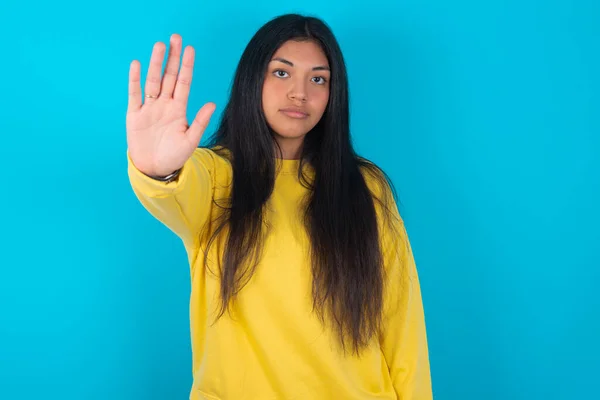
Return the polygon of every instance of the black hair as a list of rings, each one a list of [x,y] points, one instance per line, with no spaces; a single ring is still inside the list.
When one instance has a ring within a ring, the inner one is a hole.
[[[251,39],[242,55],[236,70],[228,103],[222,115],[219,126],[205,147],[226,149],[222,154],[231,160],[233,175],[231,195],[221,221],[209,242],[209,246],[226,226],[229,233],[220,272],[221,317],[254,272],[261,256],[261,244],[267,231],[263,220],[265,206],[274,188],[276,169],[276,141],[262,111],[262,89],[268,64],[279,47],[289,40],[311,40],[320,45],[328,59],[331,71],[329,100],[322,118],[305,137],[297,176],[310,191],[303,209],[304,223],[311,245],[313,307],[323,323],[329,321],[338,334],[345,352],[348,339],[357,354],[381,328],[383,308],[385,275],[381,243],[381,228],[377,216],[377,202],[388,217],[396,214],[388,208],[390,196],[397,197],[391,180],[378,166],[355,153],[351,141],[349,123],[349,100],[347,72],[341,49],[331,29],[320,18],[289,14],[274,18],[261,27]],[[306,176],[304,165],[309,165],[314,172],[313,177]],[[376,183],[377,191],[367,184],[367,174]]]

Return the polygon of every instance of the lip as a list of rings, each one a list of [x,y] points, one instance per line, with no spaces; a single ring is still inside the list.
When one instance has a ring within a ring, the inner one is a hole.
[[[308,117],[308,113],[299,109],[293,108],[285,108],[280,110],[283,113],[288,116],[292,118],[301,119]]]

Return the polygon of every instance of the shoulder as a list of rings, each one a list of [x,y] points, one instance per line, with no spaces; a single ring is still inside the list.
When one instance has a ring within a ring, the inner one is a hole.
[[[212,147],[198,147],[194,152],[192,156],[195,162],[202,165],[211,171],[220,171],[224,172],[231,169],[230,154],[229,150],[221,146],[214,146]]]
[[[383,169],[373,162],[363,158],[359,158],[359,167],[364,180],[373,198],[373,203],[378,220],[379,227],[382,234],[386,234],[390,233],[396,236],[404,227],[404,221],[400,214],[397,199],[396,191],[391,178]]]
[[[370,160],[363,158],[359,158],[358,161],[360,171],[367,187],[376,201],[384,203],[388,206],[395,205],[395,191],[390,177],[382,168]]]

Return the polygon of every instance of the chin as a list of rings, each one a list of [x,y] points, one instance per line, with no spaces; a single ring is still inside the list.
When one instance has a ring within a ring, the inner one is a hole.
[[[300,139],[304,137],[311,130],[304,128],[300,128],[297,126],[272,126],[271,128],[277,136],[286,139]]]
[[[279,137],[285,139],[302,139],[309,132],[301,131],[303,132],[291,131],[286,131],[274,130],[274,133]]]

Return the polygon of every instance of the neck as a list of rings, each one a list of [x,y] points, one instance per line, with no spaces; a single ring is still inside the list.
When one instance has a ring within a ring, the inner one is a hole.
[[[276,157],[280,157],[287,160],[295,160],[300,158],[301,156],[304,137],[300,138],[285,138],[277,137],[277,143],[281,149],[282,154],[278,154],[277,148],[275,149]]]

